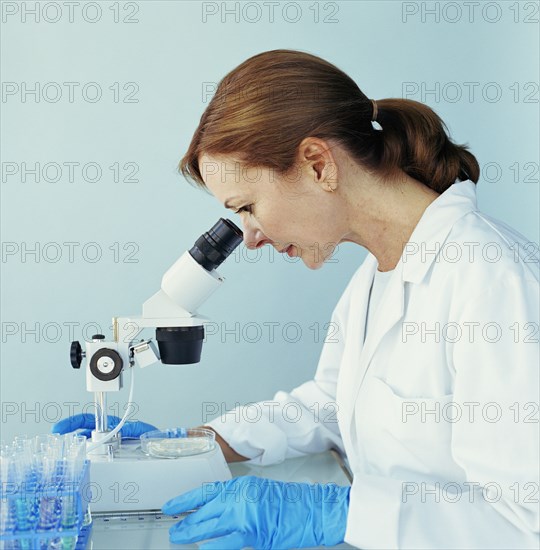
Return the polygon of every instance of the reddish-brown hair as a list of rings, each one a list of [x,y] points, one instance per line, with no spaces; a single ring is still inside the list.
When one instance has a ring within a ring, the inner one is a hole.
[[[373,104],[349,76],[332,64],[316,56],[299,51],[282,49],[264,52],[249,58],[229,73],[220,81],[215,94],[203,114],[187,151],[179,165],[180,173],[202,188],[206,188],[197,160],[202,153],[209,155],[232,155],[247,168],[270,167],[278,174],[286,174],[294,167],[298,145],[308,136],[335,141],[348,151],[358,164],[383,179],[398,177],[404,172],[440,194],[456,181],[469,179],[476,183],[479,177],[479,166],[475,156],[468,151],[466,146],[453,143],[448,135],[446,125],[431,108],[417,101],[398,98],[379,99],[377,120],[383,131],[374,129],[371,123]]]

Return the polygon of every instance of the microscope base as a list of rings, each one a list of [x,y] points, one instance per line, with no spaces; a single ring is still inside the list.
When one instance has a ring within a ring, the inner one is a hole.
[[[172,459],[151,458],[143,453],[138,440],[123,442],[112,458],[101,456],[87,455],[91,462],[90,473],[89,497],[91,512],[107,512],[159,510],[166,501],[186,491],[200,486],[206,482],[231,480],[231,473],[218,444],[213,450],[202,454]]]

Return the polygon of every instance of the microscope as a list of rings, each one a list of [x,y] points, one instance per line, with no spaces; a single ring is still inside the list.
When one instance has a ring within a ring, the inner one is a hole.
[[[72,367],[79,369],[85,360],[86,390],[94,393],[95,415],[95,427],[87,447],[87,456],[91,462],[92,510],[98,512],[140,511],[161,509],[164,502],[181,493],[211,481],[224,481],[232,477],[220,447],[216,442],[208,452],[175,458],[158,458],[142,453],[139,439],[121,441],[119,429],[109,430],[107,414],[107,393],[122,390],[125,371],[131,370],[131,385],[129,401],[132,402],[134,365],[144,368],[155,364],[172,365],[194,364],[200,362],[204,333],[204,324],[210,320],[196,310],[226,280],[215,270],[243,240],[242,231],[228,219],[221,218],[213,227],[198,238],[192,248],[184,253],[163,275],[160,290],[143,303],[141,316],[113,317],[113,341],[106,341],[104,335],[95,334],[90,342],[85,342],[85,352],[77,341],[71,343],[70,358]],[[155,342],[150,338],[139,338],[146,329],[155,329]],[[129,409],[122,420],[127,420]]]

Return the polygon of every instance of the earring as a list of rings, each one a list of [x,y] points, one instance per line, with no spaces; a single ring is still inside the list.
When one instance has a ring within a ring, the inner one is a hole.
[[[330,186],[328,186],[328,190],[331,192],[334,192],[334,188],[333,188]]]

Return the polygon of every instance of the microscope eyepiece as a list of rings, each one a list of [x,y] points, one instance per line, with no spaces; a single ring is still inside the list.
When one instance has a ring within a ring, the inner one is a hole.
[[[197,239],[194,245],[189,251],[190,255],[203,267],[208,271],[216,269],[234,250],[243,241],[243,232],[229,219],[221,218],[210,230],[206,232]]]

